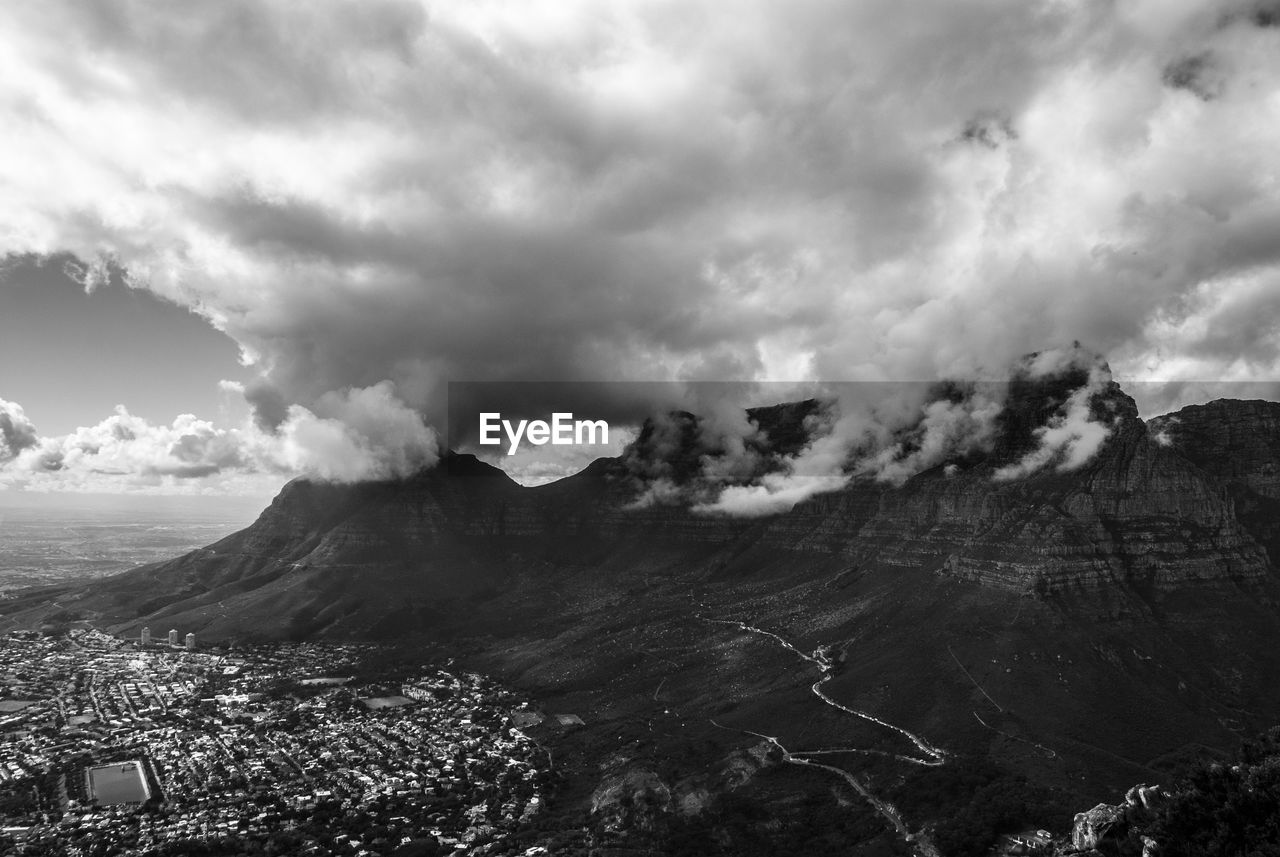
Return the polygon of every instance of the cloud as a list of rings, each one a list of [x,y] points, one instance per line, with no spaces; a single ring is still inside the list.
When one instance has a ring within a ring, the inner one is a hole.
[[[24,410],[20,405],[0,399],[0,465],[35,445],[37,441],[37,434],[34,426],[26,416]]]
[[[713,502],[702,504],[694,507],[695,512],[706,514],[721,514],[733,517],[759,517],[786,512],[802,501],[817,494],[837,490],[847,483],[848,479],[840,476],[826,476],[798,479],[793,475],[766,474],[757,484],[726,487]]]
[[[1009,380],[920,383],[848,384],[830,387],[827,402],[805,419],[806,441],[796,452],[768,456],[767,440],[756,421],[743,421],[736,444],[722,440],[699,458],[700,467],[695,473],[631,466],[643,485],[634,506],[687,503],[700,514],[752,517],[781,513],[816,495],[836,491],[859,479],[900,486],[915,476],[940,466],[950,476],[962,465],[988,464],[985,476],[999,482],[1025,478],[1053,466],[1059,473],[1075,470],[1094,458],[1112,433],[1115,402],[1106,395],[1115,392],[1109,368],[1100,355],[1076,344],[1026,355],[1013,365]],[[633,450],[630,458],[680,458],[680,440],[687,444],[692,433],[666,430],[653,448]],[[1029,434],[1030,448],[1022,452],[1017,446],[1021,431]]]
[[[1175,427],[1180,423],[1180,419],[1176,417],[1171,417],[1166,424],[1156,431],[1149,432],[1149,436],[1154,442],[1163,447],[1171,447],[1174,443],[1174,436],[1169,432],[1169,427]]]
[[[1098,413],[1097,400],[1113,383],[1109,368],[1100,357],[1075,348],[1050,351],[1035,356],[1024,362],[1020,373],[1022,377],[1032,380],[1064,375],[1074,370],[1087,372],[1087,380],[1074,389],[1050,417],[1047,423],[1034,429],[1035,448],[1027,452],[1017,461],[996,470],[992,477],[997,481],[1007,481],[1026,477],[1053,465],[1057,472],[1067,472],[1078,469],[1092,459],[1112,433],[1111,420],[1106,415]]]
[[[914,412],[896,426],[894,440],[860,462],[856,470],[879,481],[899,485],[919,473],[943,463],[979,451],[988,451],[996,431],[996,421],[1003,408],[1002,390],[988,384],[932,390],[932,395],[945,394],[938,398],[915,405]]]
[[[383,382],[372,387],[327,393],[317,401],[314,412],[297,405],[291,406],[285,420],[267,443],[267,457],[280,462],[288,469],[332,481],[346,482],[403,477],[435,464],[438,458],[435,432],[424,424],[420,416],[397,399],[391,383]]]
[[[741,454],[735,445],[723,444],[725,451],[704,457],[702,471],[692,484],[693,510],[706,514],[751,517],[780,513],[813,496],[838,490],[857,478],[899,485],[925,470],[979,451],[988,451],[1003,404],[1003,386],[989,384],[883,383],[832,386],[823,406],[804,421],[808,440],[796,451],[781,458]],[[678,496],[668,485],[658,493],[668,503]],[[727,464],[718,460],[722,456],[732,460]]]
[[[188,414],[177,417],[170,425],[155,425],[119,406],[111,417],[63,436],[39,437],[30,422],[20,422],[20,443],[10,443],[7,425],[22,418],[21,407],[0,401],[0,424],[9,454],[0,458],[0,486],[33,490],[106,491],[152,491],[182,493],[238,493],[267,491],[285,478],[303,476],[341,482],[402,477],[434,464],[438,456],[434,432],[422,422],[421,416],[398,401],[389,382],[326,395],[317,402],[314,410],[294,405],[276,432],[265,432],[253,422],[234,428],[221,428]]]
[[[717,2],[534,0],[526,3],[336,2],[319,11],[282,0],[229,0],[215,4],[53,0],[0,7],[0,253],[75,254],[85,288],[101,287],[114,264],[132,284],[191,308],[232,337],[261,377],[244,389],[263,431],[282,432],[298,406],[317,414],[327,396],[391,381],[402,403],[442,426],[446,381],[530,379],[905,379],[967,376],[1053,342],[1082,339],[1108,354],[1118,378],[1259,380],[1280,370],[1280,342],[1267,319],[1280,266],[1274,145],[1280,109],[1266,94],[1280,81],[1280,34],[1268,4],[1229,3],[887,2]],[[296,443],[337,454],[343,440],[295,419]],[[934,415],[936,439],[968,417],[945,410]]]

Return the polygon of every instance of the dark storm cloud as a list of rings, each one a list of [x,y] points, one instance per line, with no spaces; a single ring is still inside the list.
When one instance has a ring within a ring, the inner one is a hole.
[[[1223,84],[1220,71],[1220,63],[1214,55],[1206,51],[1178,59],[1166,66],[1163,73],[1163,81],[1171,87],[1185,89],[1195,94],[1206,102],[1220,95]]]
[[[1248,379],[1275,372],[1280,359],[1264,293],[1279,273],[1275,155],[1280,31],[1267,25],[1270,6],[1246,3],[865,2],[717,2],[335,3],[320,11],[285,3],[109,4],[65,1],[6,5],[0,43],[9,64],[0,84],[7,133],[0,168],[0,240],[9,252],[73,252],[86,261],[86,285],[109,258],[141,286],[194,309],[236,340],[262,379],[244,389],[261,428],[279,431],[299,404],[320,419],[352,418],[366,404],[392,423],[360,435],[426,442],[383,399],[394,396],[442,426],[447,381],[929,378],[995,372],[1021,353],[1079,338],[1107,353],[1119,377]],[[435,454],[426,448],[389,457],[404,463]]]
[[[255,424],[264,431],[274,432],[288,419],[288,404],[282,394],[265,379],[258,378],[243,387],[242,395],[250,407]]]

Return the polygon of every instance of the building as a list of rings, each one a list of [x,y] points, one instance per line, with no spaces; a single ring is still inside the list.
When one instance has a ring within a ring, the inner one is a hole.
[[[142,646],[146,646],[150,644],[151,640],[151,636],[149,627],[143,627],[141,631],[140,640]]]
[[[194,633],[188,632],[185,637],[185,646],[187,650],[195,650],[195,637]]]
[[[168,643],[172,646],[177,646],[179,643],[179,633],[177,629],[171,629],[168,633]]]

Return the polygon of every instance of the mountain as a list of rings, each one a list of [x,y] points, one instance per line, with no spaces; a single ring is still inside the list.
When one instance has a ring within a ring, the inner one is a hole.
[[[929,819],[968,810],[909,797],[930,790],[963,792],[946,773],[988,763],[1054,790],[1072,807],[1135,782],[1158,782],[1179,760],[1273,726],[1279,708],[1280,404],[1220,401],[1144,422],[1130,397],[1109,381],[1087,399],[1089,414],[1107,433],[1095,455],[1074,470],[1048,466],[1017,479],[1000,476],[1035,449],[1085,379],[1071,373],[1014,379],[989,443],[927,467],[899,484],[860,478],[800,502],[791,511],[752,519],[694,513],[687,505],[634,502],[656,468],[679,486],[697,478],[699,420],[686,413],[648,424],[630,450],[556,483],[528,489],[469,455],[450,454],[434,469],[401,481],[347,485],[292,481],[252,526],[209,547],[83,587],[39,591],[2,603],[8,625],[88,620],[118,632],[194,630],[199,640],[358,638],[398,641],[420,652],[444,652],[531,691],[550,710],[578,713],[587,726],[555,739],[572,778],[564,800],[609,830],[656,831],[702,813],[730,792],[772,805],[840,783],[837,769],[857,772]],[[752,410],[765,467],[805,447],[819,402]],[[872,837],[887,829],[884,813],[858,802]],[[825,772],[796,769],[825,757],[835,767]],[[805,762],[796,750],[841,750]]]

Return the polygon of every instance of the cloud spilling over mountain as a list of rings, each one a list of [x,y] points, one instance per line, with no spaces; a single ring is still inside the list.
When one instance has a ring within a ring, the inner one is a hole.
[[[279,455],[290,469],[338,482],[403,477],[435,464],[438,457],[435,434],[416,412],[406,407],[395,397],[392,385],[384,382],[368,388],[325,393],[316,403],[314,412],[298,405],[290,406],[286,420],[270,440],[280,440],[279,444],[268,442],[268,455]]]
[[[1111,433],[1110,420],[1099,417],[1095,400],[1113,384],[1110,369],[1100,358],[1087,356],[1077,348],[1070,352],[1051,351],[1031,356],[1023,361],[1014,377],[1015,383],[1084,373],[1084,379],[1055,410],[1044,425],[1033,428],[1036,445],[1015,462],[998,469],[994,474],[996,480],[1010,480],[1031,474],[1053,465],[1060,473],[1077,469],[1092,458]]]
[[[645,397],[655,404],[683,402],[697,413],[660,408],[637,432],[615,425],[608,445],[571,447],[566,456],[547,458],[528,446],[515,466],[532,484],[580,470],[594,458],[620,454],[639,491],[632,505],[687,504],[702,513],[753,516],[784,511],[809,496],[838,489],[856,477],[899,485],[924,470],[989,454],[1002,429],[1006,400],[1023,386],[1050,384],[1063,392],[1032,425],[1024,427],[1030,443],[991,475],[996,480],[1018,479],[1051,467],[1069,471],[1090,460],[1109,435],[1116,416],[1099,410],[1098,397],[1114,385],[1103,357],[1076,345],[1025,356],[1013,366],[1010,380],[812,385],[677,384],[649,385]],[[61,437],[41,437],[18,404],[6,402],[0,416],[6,452],[0,478],[7,485],[101,489],[122,479],[136,487],[169,487],[203,480],[228,486],[228,480],[261,473],[342,482],[403,478],[435,465],[440,453],[435,432],[386,383],[321,395],[311,408],[289,404],[267,425],[252,419],[235,428],[222,428],[187,413],[167,425],[155,425],[119,406],[114,416]],[[779,405],[744,409],[744,398],[798,390],[820,391],[820,396]],[[254,395],[227,381],[228,391]]]
[[[1111,371],[1101,356],[1077,344],[1026,355],[1013,364],[1007,381],[835,385],[826,398],[784,407],[737,411],[735,420],[717,416],[707,419],[683,412],[668,413],[650,422],[623,458],[641,490],[633,505],[688,504],[698,513],[749,517],[784,512],[808,497],[839,489],[856,478],[897,485],[930,468],[995,461],[989,477],[997,482],[1019,479],[1052,469],[1062,473],[1080,468],[1095,456],[1122,415],[1115,411]],[[1027,413],[1008,410],[1010,402]],[[993,458],[1002,444],[1003,460]]]
[[[253,477],[266,474],[280,479],[299,475],[338,483],[404,477],[436,463],[438,451],[434,432],[395,396],[392,386],[385,384],[324,395],[310,409],[294,404],[274,431],[265,431],[252,422],[236,428],[222,428],[188,414],[177,417],[170,425],[155,425],[121,407],[110,417],[61,437],[40,437],[17,405],[0,401],[0,431],[4,440],[0,456],[0,485],[35,490],[231,490],[256,484]]]

